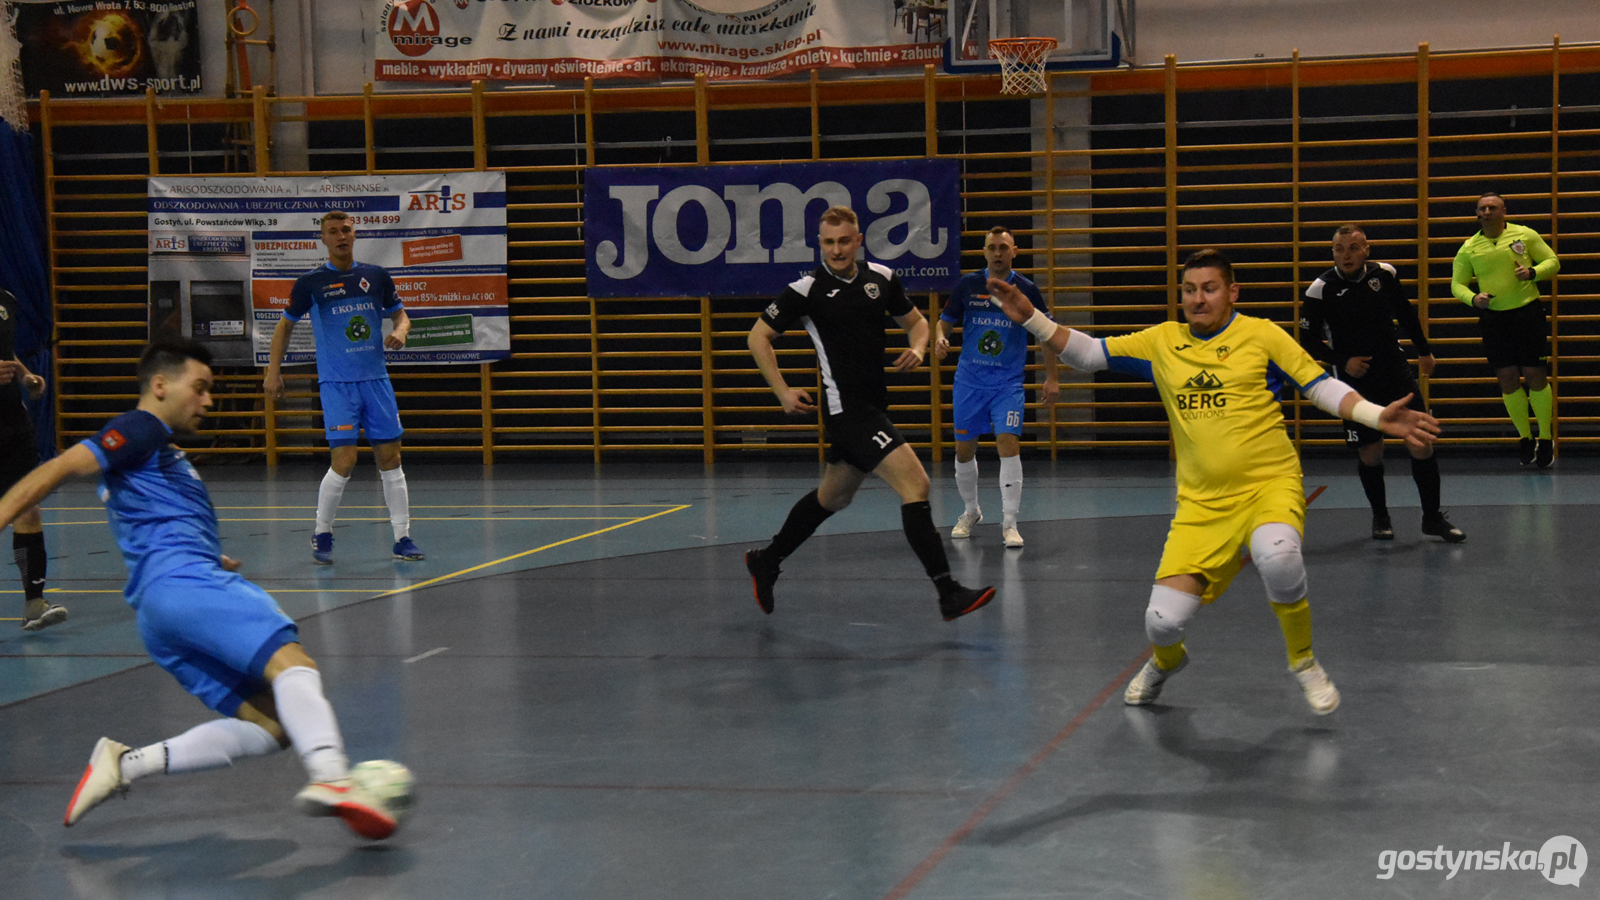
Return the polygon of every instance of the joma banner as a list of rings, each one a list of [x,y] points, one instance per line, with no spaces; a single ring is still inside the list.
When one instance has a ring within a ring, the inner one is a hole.
[[[377,5],[374,72],[376,81],[425,82],[467,82],[480,79],[544,84],[587,77],[650,79],[691,77],[701,73],[712,79],[757,79],[821,68],[875,69],[922,65],[943,59],[945,4],[777,0],[749,12],[721,14],[701,9],[688,0],[554,0],[550,2],[470,2],[466,0],[387,0]]]
[[[859,215],[866,259],[894,268],[908,290],[945,291],[959,274],[959,165],[953,160],[902,161],[719,166],[662,169],[596,168],[585,173],[585,224],[588,289],[591,296],[761,296],[774,294],[821,263],[816,239],[821,214],[831,206],[849,206]]]

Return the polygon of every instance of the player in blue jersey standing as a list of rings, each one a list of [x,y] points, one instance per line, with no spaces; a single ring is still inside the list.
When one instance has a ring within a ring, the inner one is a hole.
[[[403,349],[411,324],[388,272],[381,267],[354,261],[355,230],[350,215],[336,209],[320,218],[321,238],[329,253],[329,262],[295,280],[289,304],[273,333],[264,385],[269,395],[283,396],[282,362],[294,324],[311,314],[316,350],[316,362],[326,433],[331,452],[330,468],[321,482],[312,541],[313,561],[320,565],[332,564],[333,521],[356,464],[358,436],[365,431],[378,468],[394,536],[393,554],[396,559],[419,561],[425,557],[410,536],[409,493],[401,463],[400,440],[403,433],[393,388],[387,373],[384,349]],[[380,318],[388,316],[394,325],[387,337],[382,334]]]
[[[216,768],[293,746],[311,780],[296,796],[295,805],[307,815],[341,817],[355,832],[376,840],[389,836],[397,823],[393,812],[349,779],[349,764],[332,707],[324,696],[320,673],[299,642],[297,628],[266,592],[233,572],[240,564],[222,554],[216,514],[204,484],[181,450],[171,444],[173,433],[193,433],[211,402],[210,351],[188,340],[168,339],[148,346],[138,364],[140,399],[136,409],[113,418],[101,431],[33,470],[0,498],[0,529],[37,504],[68,478],[98,475],[109,521],[129,571],[124,597],[135,612],[140,635],[151,658],[208,707],[225,716],[138,750],[102,736],[65,812],[64,824],[70,826],[112,794],[125,792],[132,781],[156,773],[176,774]]]
[[[1025,410],[1025,376],[1029,333],[989,300],[987,279],[996,277],[1018,287],[1039,310],[1048,308],[1034,283],[1011,267],[1016,254],[1015,238],[1007,227],[995,226],[985,238],[984,253],[988,269],[966,274],[958,281],[939,318],[935,354],[941,361],[949,353],[952,327],[962,325],[962,345],[953,388],[953,406],[956,447],[955,475],[964,510],[952,529],[951,538],[970,538],[973,526],[982,520],[978,484],[977,446],[980,435],[992,433],[996,440],[1002,501],[1002,539],[1007,548],[1021,548],[1025,543],[1017,527],[1023,480],[1020,452],[1020,437]],[[1041,402],[1053,405],[1059,393],[1056,356],[1049,352],[1042,354],[1045,379],[1041,389]]]

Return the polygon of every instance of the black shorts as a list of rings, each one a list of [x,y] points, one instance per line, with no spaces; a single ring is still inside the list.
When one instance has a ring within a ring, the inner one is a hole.
[[[906,442],[884,411],[869,408],[859,412],[847,412],[837,416],[824,417],[824,425],[829,444],[824,460],[829,464],[846,463],[864,473],[870,473],[896,448]]]
[[[1481,310],[1479,316],[1479,324],[1488,363],[1491,369],[1497,370],[1513,366],[1524,367],[1547,366],[1550,353],[1549,329],[1544,302],[1539,300],[1511,310]]]
[[[41,463],[32,429],[30,425],[25,429],[10,428],[0,431],[0,494],[8,490]]]
[[[1413,395],[1407,407],[1425,413],[1429,411],[1422,398],[1422,394],[1404,359],[1374,359],[1368,372],[1360,378],[1349,378],[1348,383],[1360,393],[1364,399],[1383,407],[1409,394]],[[1354,447],[1361,447],[1380,442],[1387,436],[1383,432],[1347,419],[1344,423],[1346,445]]]

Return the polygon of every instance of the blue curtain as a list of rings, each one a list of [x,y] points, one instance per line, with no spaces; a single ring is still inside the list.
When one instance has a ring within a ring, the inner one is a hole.
[[[21,311],[16,327],[16,356],[32,371],[47,378],[47,392],[41,401],[27,403],[34,419],[41,460],[54,456],[55,434],[52,395],[57,388],[52,377],[52,323],[46,263],[46,235],[35,170],[32,136],[0,119],[0,223],[0,285],[18,298]]]

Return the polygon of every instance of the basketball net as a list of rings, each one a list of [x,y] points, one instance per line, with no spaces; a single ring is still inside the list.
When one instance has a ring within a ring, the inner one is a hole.
[[[4,19],[4,27],[0,29],[0,117],[15,130],[24,131],[28,128],[27,111],[22,79],[20,60],[21,47],[15,35],[14,10],[10,4],[0,4],[0,19]]]
[[[1045,64],[1049,54],[1058,44],[1057,39],[1045,37],[1014,37],[993,39],[989,41],[990,54],[1000,61],[1002,78],[1000,89],[1002,93],[1011,94],[1043,93],[1046,88]]]

